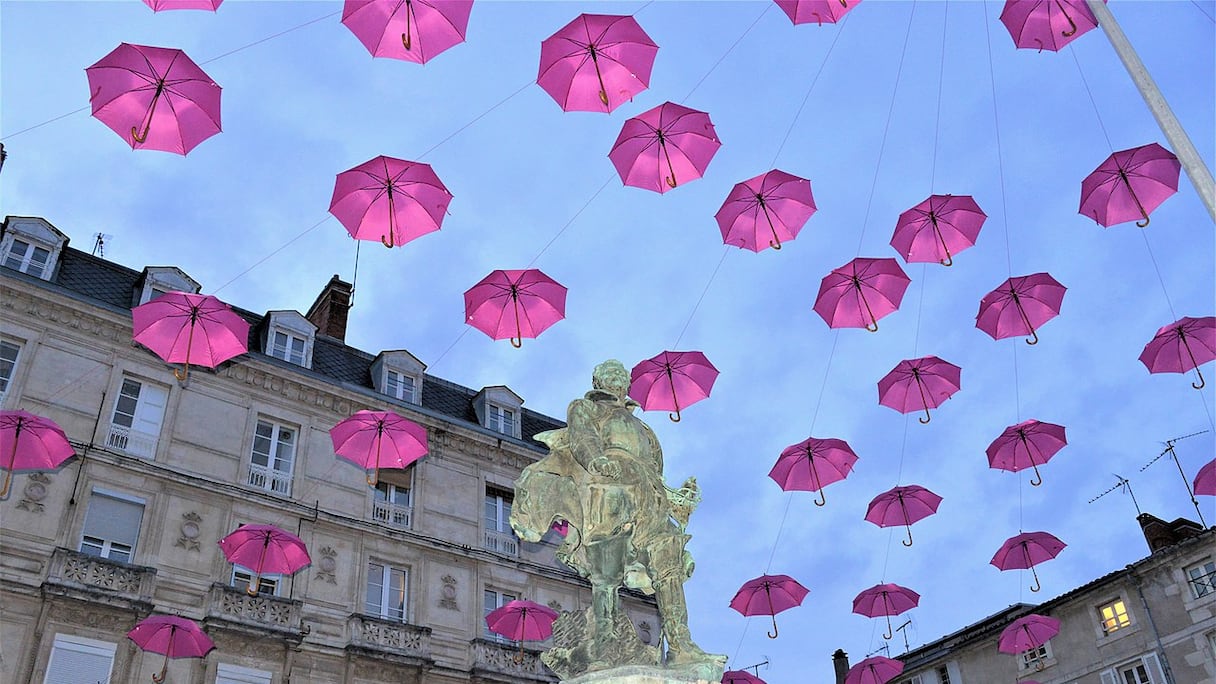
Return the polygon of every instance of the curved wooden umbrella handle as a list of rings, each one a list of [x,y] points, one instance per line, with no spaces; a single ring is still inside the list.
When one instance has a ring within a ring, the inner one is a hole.
[[[3,484],[0,488],[0,498],[6,496],[9,492],[12,477],[12,473],[15,463],[16,451],[21,432],[23,418],[18,418],[16,427],[14,432],[12,448],[11,448]]]
[[[871,322],[864,325],[865,329],[870,332],[878,332],[878,325],[877,320],[873,313],[861,289],[860,285],[856,285],[857,292],[870,318]]]
[[[671,161],[669,153],[667,149],[666,142],[660,130],[658,137],[658,141],[662,150],[670,172],[670,176],[664,176],[664,180],[669,187],[673,188],[677,187],[678,183],[673,165]]]
[[[1180,334],[1180,338],[1189,356],[1199,380],[1199,384],[1192,383],[1191,386],[1195,389],[1202,389],[1206,384],[1201,373],[1199,366],[1189,345],[1184,334]]]
[[[758,194],[759,205],[763,211],[767,221],[768,225],[773,236],[773,240],[769,240],[769,245],[775,250],[780,250],[782,247],[782,243],[779,236],[776,231],[769,212],[765,203],[763,196]]]
[[[1056,3],[1063,15],[1068,21],[1070,25],[1070,29],[1062,32],[1062,36],[1069,37],[1075,35],[1078,29],[1078,28],[1075,22],[1069,15],[1061,3],[1057,0]]]
[[[402,41],[404,48],[408,51],[412,49],[412,29],[411,25],[412,3],[408,0],[406,0],[406,33],[402,33]]]

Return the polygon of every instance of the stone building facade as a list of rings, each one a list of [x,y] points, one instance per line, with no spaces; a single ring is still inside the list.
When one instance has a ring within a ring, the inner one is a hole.
[[[522,408],[523,399],[502,385],[473,390],[428,374],[423,363],[404,350],[368,354],[344,344],[351,287],[334,277],[307,314],[285,310],[259,313],[233,308],[251,324],[249,352],[212,370],[193,368],[186,385],[174,378],[173,368],[133,341],[130,308],[169,290],[201,291],[202,286],[176,267],[132,269],[69,247],[67,237],[41,217],[6,217],[0,245],[0,396],[4,409],[25,409],[61,424],[76,450],[76,457],[55,472],[18,473],[0,508],[0,682],[46,684],[145,681],[161,668],[162,656],[141,651],[124,634],[151,612],[174,614],[200,622],[218,647],[207,658],[171,660],[168,682],[198,684],[248,684],[409,682],[413,684],[552,682],[556,679],[539,661],[540,643],[519,647],[487,633],[483,615],[513,598],[526,598],[562,610],[580,610],[591,602],[588,584],[555,561],[556,532],[536,544],[521,543],[506,525],[516,475],[545,452],[531,437],[562,422]],[[406,472],[384,472],[374,489],[358,468],[335,457],[327,430],[359,409],[393,410],[427,428],[430,453]],[[313,563],[293,576],[264,578],[256,596],[248,593],[249,572],[227,562],[216,542],[243,523],[274,524],[304,539]],[[642,639],[658,643],[657,611],[652,600],[630,593],[625,602]]]

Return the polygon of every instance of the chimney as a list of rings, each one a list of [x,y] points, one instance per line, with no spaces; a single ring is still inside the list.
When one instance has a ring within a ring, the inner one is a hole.
[[[1173,545],[1183,540],[1200,534],[1204,529],[1196,522],[1184,518],[1180,518],[1168,523],[1148,513],[1142,513],[1137,517],[1151,553]]]
[[[344,341],[347,324],[348,315],[351,305],[352,285],[343,281],[335,274],[318,296],[307,312],[306,318],[318,327],[318,333]]]
[[[835,673],[835,680],[836,684],[843,684],[850,666],[847,654],[841,649],[837,649],[832,656],[833,665]]]

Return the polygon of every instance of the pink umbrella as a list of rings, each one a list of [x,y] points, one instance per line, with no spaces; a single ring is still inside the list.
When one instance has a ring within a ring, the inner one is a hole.
[[[265,573],[280,574],[293,574],[312,562],[303,540],[296,536],[272,525],[244,524],[217,542],[228,561],[250,569],[255,574],[247,590],[250,595],[257,595],[261,575]]]
[[[335,454],[358,465],[365,470],[374,469],[375,474],[367,477],[367,485],[375,487],[380,469],[404,469],[428,453],[427,431],[424,427],[389,411],[361,410],[331,428],[330,434]]]
[[[823,492],[824,487],[847,477],[858,458],[846,441],[838,439],[818,439],[812,437],[785,448],[768,474],[784,491],[818,491],[821,496],[813,502],[818,506],[823,506],[826,502]]]
[[[903,671],[904,664],[900,661],[880,656],[873,656],[863,660],[850,668],[846,673],[844,684],[887,684]]]
[[[180,50],[121,43],[117,48],[86,69],[93,115],[135,148],[158,150],[184,155],[204,140],[221,131],[220,114],[221,88]]]
[[[6,453],[5,476],[3,484],[0,488],[0,497],[7,496],[13,471],[35,471],[55,469],[76,453],[61,427],[50,419],[32,414],[23,410],[0,410],[0,453]]]
[[[745,582],[728,605],[745,616],[764,615],[773,615],[773,631],[768,634],[769,638],[775,638],[779,635],[775,618],[776,614],[801,604],[809,590],[788,575],[770,575],[766,574]]]
[[[513,347],[522,347],[522,338],[534,338],[565,316],[565,302],[567,289],[537,269],[521,270],[495,270],[464,293],[466,322],[496,340],[508,338]]]
[[[918,605],[920,596],[916,591],[892,583],[876,585],[861,592],[854,598],[852,612],[858,614],[869,617],[887,616],[888,630],[882,637],[889,640],[894,636],[889,616],[900,614]]]
[[[708,397],[719,372],[700,351],[665,351],[656,356],[641,362],[632,369],[628,395],[639,403],[644,410],[662,410],[675,411],[668,417],[674,422],[680,422],[682,409]]]
[[[1038,338],[1036,329],[1059,314],[1066,288],[1045,272],[1010,278],[982,298],[976,318],[976,327],[997,339],[1021,335],[1030,335],[1026,342],[1031,345],[1037,344]]]
[[[700,178],[721,144],[707,113],[668,102],[627,120],[608,155],[624,184],[663,193],[679,184]]]
[[[1149,214],[1177,191],[1180,169],[1180,163],[1176,156],[1156,143],[1115,152],[1082,181],[1079,213],[1091,217],[1101,225],[1107,227],[1135,219],[1137,227],[1145,227],[1150,223]]]
[[[998,650],[1003,653],[1016,654],[1040,647],[1060,632],[1061,621],[1048,616],[1029,614],[1016,620],[1002,631],[998,643]]]
[[[724,672],[721,681],[722,684],[766,684],[766,682],[758,677],[742,670],[732,670]]]
[[[180,617],[167,615],[152,615],[139,622],[126,636],[143,650],[166,655],[161,672],[152,676],[152,680],[158,684],[164,681],[170,658],[203,658],[212,650],[216,648],[214,643],[197,623]]]
[[[974,245],[986,216],[971,196],[933,195],[900,215],[890,243],[904,258],[906,262],[938,262],[946,266],[952,265],[952,256]]]
[[[1202,318],[1184,317],[1173,323],[1159,329],[1153,339],[1148,342],[1139,357],[1150,373],[1185,373],[1193,368],[1198,378],[1198,383],[1191,383],[1195,389],[1201,389],[1206,385],[1198,366],[1216,359],[1216,317],[1209,316]]]
[[[418,237],[440,229],[452,195],[428,164],[380,156],[337,175],[329,210],[355,239],[378,240],[387,247],[400,246]]]
[[[1035,581],[1030,591],[1037,592],[1042,588],[1033,566],[1056,557],[1067,545],[1050,533],[1040,531],[1019,534],[1006,540],[994,555],[989,563],[1003,571],[1017,569],[1031,569]]]
[[[157,12],[169,10],[204,10],[215,11],[224,0],[143,0],[144,3],[152,9]]]
[[[936,512],[942,498],[929,490],[918,485],[908,485],[895,487],[876,496],[869,504],[865,519],[881,527],[903,525],[907,528],[908,539],[902,542],[906,547],[913,544],[910,525]]]
[[[172,291],[132,309],[133,340],[145,346],[168,363],[184,363],[184,370],[174,370],[175,377],[184,382],[188,380],[191,363],[211,368],[248,351],[249,323],[218,298],[208,295]]]
[[[1046,463],[1067,444],[1064,426],[1039,421],[1031,419],[1006,428],[1000,436],[989,445],[986,451],[990,467],[1010,472],[1017,472],[1028,467],[1034,468],[1035,477],[1030,484],[1037,487],[1043,482],[1037,466]]]
[[[783,240],[793,240],[816,210],[809,180],[775,169],[735,185],[715,215],[724,243],[759,252],[767,246],[780,250]]]
[[[831,328],[864,328],[872,332],[877,332],[879,319],[897,310],[910,280],[893,258],[856,258],[843,266],[833,270],[823,279],[813,308]]]
[[[924,410],[925,416],[917,419],[924,425],[931,421],[929,409],[938,407],[961,388],[961,368],[933,355],[902,361],[878,382],[879,403],[903,413]]]
[[[999,19],[1008,30],[1017,48],[1057,51],[1096,26],[1098,22],[1084,0],[1007,0]]]
[[[1193,482],[1193,492],[1198,495],[1203,495],[1216,496],[1216,458],[1199,468]]]
[[[345,0],[341,22],[353,33],[374,57],[387,57],[422,64],[451,47],[464,41],[473,0]]]
[[[517,663],[523,661],[523,640],[539,641],[549,638],[552,634],[552,624],[558,617],[557,612],[541,604],[526,600],[513,600],[490,612],[485,618],[488,628],[494,632],[520,642],[520,650],[515,659]]]
[[[824,23],[835,23],[854,7],[862,0],[773,0],[783,10],[795,25],[814,22],[820,25]]]
[[[631,16],[582,14],[542,42],[537,83],[566,111],[596,111],[611,112],[621,104],[647,88],[658,47]]]

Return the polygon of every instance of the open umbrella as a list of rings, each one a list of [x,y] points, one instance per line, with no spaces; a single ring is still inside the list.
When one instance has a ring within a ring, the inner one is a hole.
[[[931,421],[929,409],[938,407],[961,388],[961,368],[933,355],[902,361],[878,382],[879,403],[904,413],[923,410],[926,416],[917,418],[923,425]]]
[[[861,592],[854,598],[852,612],[868,617],[887,616],[888,630],[883,636],[884,639],[890,639],[894,636],[889,616],[900,614],[918,605],[920,596],[917,592],[893,583],[885,583],[876,585]]]
[[[1006,540],[994,555],[989,563],[1003,571],[1017,569],[1031,569],[1035,581],[1030,591],[1037,592],[1042,588],[1033,566],[1056,557],[1067,545],[1049,532],[1037,531],[1038,532],[1021,533]]]
[[[365,470],[373,469],[375,474],[367,477],[367,485],[375,487],[380,469],[404,469],[428,453],[427,431],[424,427],[390,411],[361,410],[337,424],[329,431],[335,454],[358,465]]]
[[[769,575],[765,574],[744,583],[730,602],[730,607],[745,616],[764,615],[773,615],[773,631],[768,634],[769,638],[777,638],[778,632],[775,615],[780,612],[799,605],[810,591],[788,575]]]
[[[1057,51],[1097,26],[1098,22],[1084,0],[1007,0],[999,18],[1010,34],[1017,48]]]
[[[355,239],[378,240],[387,247],[400,246],[418,237],[440,229],[452,195],[428,164],[403,160],[382,155],[337,175],[329,210]]]
[[[766,682],[757,676],[742,670],[731,670],[724,672],[721,680],[721,684],[766,684]]]
[[[768,474],[784,491],[819,491],[820,497],[813,502],[818,506],[823,506],[827,502],[822,490],[829,484],[845,479],[858,459],[857,455],[843,439],[819,439],[810,437],[803,441],[785,448]]]
[[[133,340],[148,348],[168,363],[183,363],[183,369],[174,369],[174,376],[184,382],[188,380],[190,364],[213,368],[232,358],[248,351],[249,323],[222,301],[210,295],[171,291],[131,310],[133,325]]]
[[[359,40],[374,57],[385,57],[422,64],[451,47],[464,41],[473,0],[345,0],[341,21]]]
[[[822,279],[820,288],[813,308],[831,328],[864,328],[872,332],[877,332],[879,319],[897,310],[910,281],[894,258],[856,258],[843,266],[835,269]]]
[[[1150,223],[1149,214],[1177,191],[1180,169],[1180,163],[1176,156],[1156,143],[1113,153],[1082,181],[1079,213],[1092,218],[1101,225],[1108,227],[1116,224],[1135,220],[1138,227],[1145,227]]]
[[[156,12],[171,10],[204,10],[215,11],[224,0],[143,0],[144,3]]]
[[[539,641],[549,638],[552,633],[552,624],[558,617],[557,612],[546,606],[527,600],[513,600],[490,612],[485,618],[488,628],[494,632],[519,642],[520,650],[515,659],[516,663],[522,662],[523,654],[523,640]]]
[[[247,591],[250,595],[257,595],[261,575],[266,573],[279,574],[292,574],[312,563],[304,542],[298,537],[272,525],[247,524],[241,526],[220,540],[218,544],[229,562],[248,568],[255,574]]]
[[[990,467],[1010,472],[1017,472],[1028,467],[1034,468],[1035,478],[1030,483],[1033,487],[1042,484],[1042,478],[1037,465],[1046,463],[1067,444],[1064,426],[1039,421],[1031,419],[1006,428],[1000,436],[989,445],[986,451]]]
[[[565,316],[565,304],[567,289],[536,268],[523,270],[495,270],[464,293],[466,322],[496,340],[508,338],[513,347],[521,347],[523,338],[534,338]]]
[[[609,112],[648,87],[653,64],[658,47],[631,15],[617,15],[582,14],[541,43],[540,63],[537,82],[565,111],[594,111]]]
[[[12,476],[15,471],[34,471],[55,469],[76,453],[61,427],[50,419],[21,410],[0,410],[0,454],[4,455],[3,468],[5,472],[3,484],[0,488],[0,498],[8,494]]]
[[[1203,495],[1216,496],[1216,459],[1213,459],[1199,469],[1194,479],[1192,488],[1194,493],[1198,495]]]
[[[735,185],[715,215],[724,243],[758,252],[767,247],[780,250],[783,241],[793,240],[816,210],[809,180],[774,169],[765,173]]]
[[[918,485],[908,485],[895,487],[876,496],[869,504],[865,519],[881,527],[904,525],[907,529],[909,539],[900,541],[907,547],[913,544],[910,525],[936,512],[942,498],[929,490]]]
[[[139,622],[127,635],[142,650],[165,655],[164,664],[160,673],[152,675],[152,680],[159,684],[164,681],[170,658],[203,658],[212,650],[216,648],[214,643],[197,623],[180,617],[167,615],[152,615]]]
[[[1036,273],[1029,275],[1009,278],[982,298],[976,318],[976,327],[997,339],[1023,335],[1031,335],[1026,344],[1033,345],[1038,343],[1037,328],[1059,314],[1066,288],[1047,273]]]
[[[667,102],[625,122],[616,141],[608,155],[624,184],[663,193],[683,183],[700,178],[721,145],[708,113]]]
[[[825,23],[836,23],[848,12],[863,0],[773,0],[783,10],[795,25],[814,22],[821,25]]]
[[[121,43],[117,48],[86,69],[92,114],[119,135],[133,148],[160,150],[184,155],[204,140],[221,131],[220,103],[221,88],[188,57],[181,50]]]
[[[668,416],[674,422],[680,422],[680,410],[708,397],[719,372],[700,351],[664,351],[656,356],[638,363],[632,370],[628,395],[639,403],[644,410],[660,410],[675,411]]]
[[[1195,389],[1201,389],[1206,385],[1198,366],[1216,359],[1216,317],[1209,316],[1201,318],[1184,317],[1173,323],[1159,329],[1153,338],[1147,343],[1139,357],[1150,373],[1184,373],[1194,369],[1198,378],[1198,383],[1191,383]]]
[[[986,216],[971,196],[932,195],[919,204],[900,214],[890,243],[909,263],[938,262],[946,266],[952,265],[952,256],[974,245]]]
[[[848,670],[844,680],[844,684],[887,684],[903,671],[904,665],[901,661],[881,656],[872,656],[861,661]]]
[[[998,650],[1003,653],[1018,654],[1033,649],[1037,649],[1059,633],[1061,624],[1060,620],[1047,616],[1030,614],[1016,620],[1002,631],[998,641]]]

